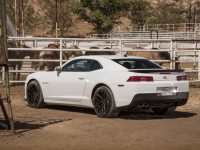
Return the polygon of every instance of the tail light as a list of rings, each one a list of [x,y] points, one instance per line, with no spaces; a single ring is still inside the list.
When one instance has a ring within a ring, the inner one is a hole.
[[[153,77],[151,76],[130,76],[128,80],[126,81],[129,82],[152,82],[153,81]]]
[[[187,76],[185,75],[180,75],[182,76],[177,76],[177,81],[180,81],[187,80]]]

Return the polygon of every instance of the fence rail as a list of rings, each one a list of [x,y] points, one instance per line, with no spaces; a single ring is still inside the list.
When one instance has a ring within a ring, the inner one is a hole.
[[[88,36],[88,38],[97,38],[101,39],[118,38],[125,39],[123,38],[142,39],[156,39],[154,38],[161,39],[172,39],[176,38],[185,39],[196,39],[200,37],[200,23],[180,23],[178,24],[147,24],[143,26],[136,27],[132,26],[118,26],[113,29],[110,33],[104,34],[93,34]]]
[[[120,55],[124,55],[128,51],[153,52],[151,53],[158,52],[169,52],[171,59],[169,60],[151,60],[157,63],[158,62],[162,62],[166,63],[166,67],[171,69],[175,69],[176,64],[178,64],[185,69],[185,72],[190,73],[195,73],[195,81],[200,81],[200,64],[199,66],[200,58],[200,40],[193,40],[159,39],[117,39],[119,38],[111,39],[91,39],[69,38],[39,38],[33,37],[35,38],[29,37],[11,37],[7,40],[10,42],[18,42],[25,45],[31,47],[29,48],[8,47],[8,51],[15,51],[20,52],[27,51],[25,52],[38,51],[38,52],[45,51],[57,51],[60,57],[57,59],[51,60],[53,59],[31,59],[28,57],[18,59],[14,58],[15,59],[9,58],[9,63],[18,62],[22,62],[24,67],[20,70],[10,70],[10,74],[18,73],[22,74],[25,78],[20,78],[20,80],[14,80],[10,79],[10,83],[22,83],[25,79],[28,74],[33,72],[40,71],[30,68],[32,62],[57,62],[61,65],[68,60],[62,58],[63,52],[76,51],[81,51],[84,53],[87,51],[113,51]],[[55,43],[61,46],[56,49],[44,48],[51,43]],[[79,47],[79,49],[71,49],[68,47],[75,45]],[[100,49],[90,49],[95,46]],[[103,49],[108,46],[111,49]],[[193,82],[194,78],[192,77],[190,81]],[[0,71],[3,73],[3,70]]]
[[[146,31],[157,30],[163,32],[161,31],[170,32],[185,32],[196,31],[200,29],[200,23],[180,23],[178,24],[147,24],[143,26],[137,26],[139,27],[131,26],[118,26],[113,29],[111,33],[121,32],[125,32],[142,31]]]
[[[89,38],[94,39],[114,39],[118,38],[123,39],[196,39],[200,37],[199,32],[167,32],[151,31],[136,31],[134,32],[120,32],[108,34],[93,34],[89,36]]]

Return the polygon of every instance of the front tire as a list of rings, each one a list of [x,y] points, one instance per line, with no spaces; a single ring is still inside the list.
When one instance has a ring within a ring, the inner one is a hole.
[[[174,112],[176,109],[176,107],[155,107],[157,108],[152,108],[152,111],[156,114],[161,115],[166,114],[170,114],[174,113]]]
[[[98,117],[106,118],[110,118],[117,117],[119,113],[119,109],[118,111],[115,105],[115,102],[114,97],[112,92],[109,88],[105,86],[102,86],[98,88],[95,92],[92,99],[93,104],[94,108],[95,111]]]
[[[27,87],[27,101],[29,106],[33,108],[41,108],[46,106],[46,104],[44,102],[42,91],[39,83],[35,80],[34,80],[30,82]]]

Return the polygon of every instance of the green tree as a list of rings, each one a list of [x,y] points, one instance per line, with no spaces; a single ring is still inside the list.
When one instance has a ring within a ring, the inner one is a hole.
[[[128,16],[134,26],[135,23],[138,26],[143,26],[144,24],[148,23],[148,22],[152,16],[152,9],[151,5],[148,1],[144,0],[132,0],[130,4],[130,9],[129,14]]]
[[[24,30],[26,34],[30,34],[35,31],[35,30],[40,23],[40,15],[36,12],[31,4],[31,0],[17,0],[16,6],[17,6],[16,10],[17,10],[15,14],[15,11],[15,0],[7,0],[7,14],[14,25],[15,21],[15,15],[16,15],[18,23],[17,21],[17,25],[20,29],[22,24],[22,19],[24,23]],[[23,19],[22,16],[22,10],[23,12]],[[20,24],[20,27],[19,26]]]
[[[64,33],[69,32],[70,28],[73,24],[72,20],[71,5],[69,1],[70,0],[43,0],[42,3],[43,8],[45,16],[44,17],[44,23],[45,21],[47,25],[50,25],[51,31],[55,31],[56,29],[56,22],[57,22],[59,30],[60,30],[60,34],[61,38],[64,34]]]
[[[34,10],[34,9],[31,4],[32,3],[27,3],[27,1],[24,5],[24,27],[25,33],[29,33],[30,34],[34,32],[39,25],[41,25],[42,21],[40,17],[40,14]]]
[[[7,0],[6,4],[6,8],[7,14],[10,18],[10,19],[14,24],[14,15],[15,17],[14,10],[14,0]]]
[[[154,20],[153,18],[152,23],[157,24],[169,24],[169,23],[171,24],[180,23],[184,22],[184,18],[182,14],[182,12],[179,6],[177,6],[175,2],[170,2],[167,0],[159,0],[157,4],[154,9]]]
[[[79,19],[86,21],[94,26],[94,30],[95,32],[100,34],[107,33],[111,31],[114,25],[118,23],[117,19],[128,9],[130,2],[130,0],[86,0],[80,0],[80,1],[75,3],[73,7],[74,12],[79,15]]]

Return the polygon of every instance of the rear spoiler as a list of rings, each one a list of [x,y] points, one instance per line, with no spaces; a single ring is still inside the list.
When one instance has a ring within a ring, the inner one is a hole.
[[[184,72],[184,69],[173,70],[167,69],[129,69],[129,72],[143,73],[148,73],[157,72],[161,72],[165,73],[170,72]]]

